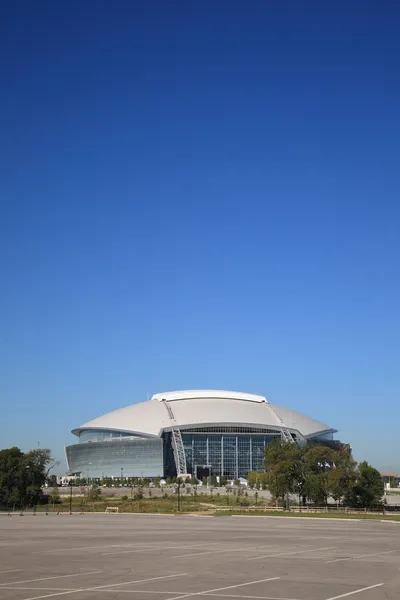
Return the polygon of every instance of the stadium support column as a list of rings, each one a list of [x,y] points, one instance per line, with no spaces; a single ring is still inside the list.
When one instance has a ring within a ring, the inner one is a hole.
[[[223,477],[224,473],[224,446],[223,442],[224,438],[222,434],[221,436],[221,477]]]
[[[236,479],[239,479],[238,468],[239,459],[238,452],[238,435],[236,435],[236,469]]]

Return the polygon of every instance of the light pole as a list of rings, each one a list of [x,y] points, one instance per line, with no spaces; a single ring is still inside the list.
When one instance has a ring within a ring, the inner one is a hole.
[[[121,486],[123,482],[123,468],[121,468]]]
[[[178,481],[177,486],[177,509],[179,513],[180,511],[180,481]]]
[[[72,480],[70,480],[69,483],[70,488],[69,505],[69,513],[71,516],[72,512]]]

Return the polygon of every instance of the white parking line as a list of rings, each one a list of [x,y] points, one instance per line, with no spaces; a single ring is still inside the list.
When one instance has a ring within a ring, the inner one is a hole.
[[[103,572],[100,570],[95,570],[97,571],[79,573],[71,574],[56,576],[45,577],[34,579],[25,580],[12,582],[0,583],[0,587],[2,587],[6,585],[9,586],[13,584],[27,583],[39,581],[49,580],[63,578],[74,577],[93,574],[97,574]]]
[[[179,574],[163,576],[158,577],[132,581],[104,585],[85,588],[69,589],[69,590],[57,592],[45,595],[32,597],[23,599],[24,600],[40,600],[44,598],[53,597],[61,595],[65,595],[77,593],[82,592],[101,591],[105,588],[115,587],[132,584],[143,583],[151,581],[184,576],[188,573],[182,573],[184,574]],[[109,590],[115,592],[118,590]]]
[[[261,580],[257,580],[229,586],[207,590],[199,592],[195,592],[188,594],[176,596],[169,600],[180,600],[184,598],[199,595],[210,595],[215,592],[246,586],[280,579],[280,577],[272,577]]]
[[[360,555],[356,555],[348,557],[335,559],[333,560],[326,561],[326,564],[344,561],[352,560],[360,558],[378,556],[397,552],[397,550],[392,550],[390,551],[386,551],[375,553],[366,554]]]
[[[342,598],[348,597],[352,595],[358,594],[365,591],[379,587],[383,586],[384,584],[385,583],[380,583],[370,586],[366,587],[350,592],[340,595],[333,597],[328,598],[327,600],[338,600]]]
[[[12,569],[14,570],[10,570],[0,571],[0,574],[4,574],[8,573],[19,572],[23,570],[21,569]]]
[[[289,555],[302,554],[328,550],[336,549],[336,547],[326,547],[322,548],[318,548],[306,550],[294,551],[286,552],[275,554],[249,558],[249,559],[246,560],[258,560],[267,558],[271,558]]]
[[[207,551],[203,552],[199,552],[184,554],[171,555],[176,558],[180,558],[194,556],[200,556],[210,554],[222,553],[239,552],[243,552],[247,550],[253,550],[259,549],[252,546],[246,546],[234,549],[228,548],[230,549],[223,549]],[[272,545],[259,547],[262,548],[272,548],[277,546],[277,544]]]
[[[106,588],[115,587],[132,584],[143,583],[151,581],[162,580],[170,578],[182,577],[188,575],[188,573],[183,573],[179,574],[174,574],[165,576],[161,576],[139,580],[110,584],[99,586],[91,587],[84,590],[84,591],[88,591],[101,590]]]
[[[129,553],[135,553],[154,552],[158,550],[164,550],[162,551],[173,549],[185,549],[198,548],[206,546],[208,547],[211,543],[205,543],[201,544],[192,545],[184,546],[181,545],[177,546],[164,546],[154,547],[142,549],[122,550],[124,551],[108,552],[102,553],[102,555],[117,555]]]
[[[218,597],[233,598],[249,600],[300,600],[295,598],[262,596],[240,595],[232,594],[204,593],[201,594],[212,597]],[[113,589],[91,589],[83,591],[89,591],[104,593],[123,593],[132,594],[136,593],[143,594],[156,594],[167,595],[165,596],[176,594],[176,592],[172,592],[149,590],[135,590]],[[12,590],[26,590],[33,591],[37,590],[44,591],[59,591],[64,593],[67,592],[78,592],[82,591],[80,588],[64,588],[42,587],[27,587],[17,586],[9,587],[5,586],[1,589]],[[190,596],[192,592],[181,592],[181,595]]]
[[[87,550],[105,548],[139,548],[141,547],[146,548],[150,548],[150,547],[161,543],[157,541],[158,542],[145,542],[137,544],[128,543],[124,544],[111,544],[105,545],[87,546],[79,547],[81,546],[76,546],[72,548],[66,548],[51,550],[45,550],[32,552],[32,554],[39,554],[54,553],[75,552],[83,550]]]
[[[43,587],[37,586],[33,587],[25,586],[13,586],[6,584],[5,584],[1,586],[1,590],[19,590],[40,591],[44,590],[49,591],[77,591],[79,590],[75,588],[71,588],[49,587]]]
[[[75,590],[73,591],[66,591],[53,593],[40,596],[37,596],[25,599],[23,600],[37,600],[46,598],[51,597],[62,595],[66,595],[68,594],[75,593],[78,591],[85,591],[83,590]]]
[[[122,593],[159,594],[167,596],[177,595],[177,591],[169,591],[134,589],[106,589],[91,588],[82,590],[82,588],[46,587],[34,586],[36,587],[20,586],[9,586],[5,585],[1,587],[1,589],[12,590],[27,590],[34,591],[38,590],[42,591],[52,591],[59,592],[57,591],[72,592],[79,592],[83,591],[88,592],[111,593],[109,592]],[[190,595],[192,592],[182,591],[181,590],[180,595]],[[112,585],[125,585],[121,583],[119,584],[109,584]],[[233,596],[237,598],[241,596]]]
[[[239,598],[245,599],[264,600],[297,600],[299,599],[293,598],[274,597],[256,596],[243,595],[221,594],[214,594],[210,593],[212,594],[204,594],[209,596],[218,597]]]

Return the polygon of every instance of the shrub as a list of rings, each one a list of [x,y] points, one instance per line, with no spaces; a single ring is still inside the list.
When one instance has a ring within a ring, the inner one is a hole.
[[[89,491],[88,498],[89,500],[94,501],[99,500],[101,496],[101,489],[99,488],[94,487]]]

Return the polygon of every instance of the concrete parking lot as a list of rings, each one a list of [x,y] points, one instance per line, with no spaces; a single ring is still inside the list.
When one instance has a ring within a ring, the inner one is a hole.
[[[292,518],[119,515],[27,515],[0,516],[0,599],[26,600],[70,596],[77,599],[91,599],[102,597],[106,600],[129,597],[133,600],[177,600],[202,596],[256,600],[338,600],[342,598],[365,600],[400,599],[400,524],[376,521],[348,521]]]

